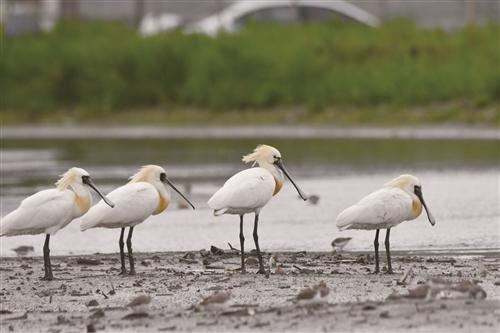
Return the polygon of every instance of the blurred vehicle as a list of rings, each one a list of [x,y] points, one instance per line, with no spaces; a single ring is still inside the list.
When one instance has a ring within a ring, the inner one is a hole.
[[[207,17],[187,27],[186,31],[193,32],[199,32],[214,35],[221,31],[233,32],[237,30],[248,21],[262,21],[260,22],[272,21],[286,23],[293,22],[316,21],[323,21],[336,17],[348,21],[353,21],[365,24],[371,26],[377,26],[380,22],[375,16],[345,1],[341,1],[337,0],[333,1],[299,0],[271,0],[263,2],[259,2],[250,0],[243,0],[235,3],[229,6],[218,13]]]
[[[153,35],[162,32],[172,30],[178,28],[182,25],[182,18],[178,15],[166,13],[163,13],[159,15],[155,15],[151,13],[147,13],[142,19],[139,26],[139,30],[142,35]]]

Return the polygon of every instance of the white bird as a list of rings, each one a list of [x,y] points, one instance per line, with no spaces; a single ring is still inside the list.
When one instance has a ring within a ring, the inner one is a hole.
[[[127,239],[127,245],[130,267],[130,275],[135,275],[134,261],[132,253],[132,244],[131,240],[134,227],[142,222],[152,215],[156,215],[164,211],[168,206],[170,202],[170,194],[164,184],[168,184],[171,187],[185,200],[194,208],[193,204],[173,185],[167,177],[165,171],[162,167],[154,165],[148,165],[141,168],[136,174],[132,176],[127,184],[116,189],[109,193],[108,196],[115,204],[115,208],[111,209],[101,201],[93,207],[81,218],[81,230],[84,231],[88,229],[100,227],[105,228],[121,228],[119,243],[121,262],[121,275],[127,274],[125,263],[124,244],[123,240],[125,228],[129,226],[129,231]]]
[[[284,180],[284,175],[289,179],[296,189],[303,200],[307,200],[307,196],[299,188],[292,179],[283,164],[280,152],[276,148],[266,145],[258,145],[252,153],[242,157],[242,161],[246,163],[252,162],[259,165],[256,167],[244,170],[234,175],[226,181],[224,185],[212,196],[208,202],[209,207],[214,210],[214,215],[217,216],[224,214],[232,214],[240,216],[240,227],[241,267],[242,273],[245,273],[243,219],[244,214],[253,212],[255,216],[253,235],[259,261],[259,269],[258,273],[265,274],[265,269],[263,263],[258,241],[258,235],[257,231],[259,214],[262,208],[268,203],[271,198],[279,192],[282,187]]]
[[[49,246],[50,236],[55,234],[59,230],[63,228],[73,220],[87,212],[91,206],[92,202],[92,197],[89,190],[89,187],[95,190],[111,208],[114,204],[108,200],[94,185],[87,171],[80,168],[73,167],[66,172],[56,183],[56,188],[40,191],[23,200],[18,208],[1,219],[0,224],[0,236],[11,236],[29,234],[33,235],[42,233],[46,234],[43,250],[44,256],[44,267],[45,273],[44,280],[53,280],[52,268],[49,255],[50,251]]]
[[[412,220],[418,217],[422,211],[422,206],[425,208],[429,222],[434,226],[435,220],[425,202],[422,193],[422,187],[420,181],[415,176],[409,175],[402,175],[385,184],[383,188],[372,193],[362,199],[356,204],[346,209],[337,216],[336,223],[339,230],[355,229],[376,230],[376,234],[374,242],[376,266],[375,273],[379,273],[378,240],[380,229],[387,229],[386,233],[385,244],[388,264],[387,273],[392,273],[389,242],[390,229],[396,226],[402,222]]]

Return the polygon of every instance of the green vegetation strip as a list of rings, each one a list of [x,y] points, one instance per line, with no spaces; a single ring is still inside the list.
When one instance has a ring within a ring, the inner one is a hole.
[[[256,121],[326,122],[369,123],[414,122],[465,122],[498,123],[498,102],[500,98],[500,24],[467,27],[457,31],[447,32],[437,29],[423,29],[406,20],[394,20],[377,28],[334,22],[300,25],[251,24],[237,34],[221,34],[214,38],[198,34],[185,34],[178,31],[145,37],[121,24],[100,22],[88,23],[64,22],[50,33],[5,38],[0,59],[0,106],[4,123],[51,120],[58,121],[67,117],[83,120],[118,119],[134,122],[142,117],[138,111],[147,110],[144,122],[188,122],[192,119],[203,120],[218,115],[232,123],[240,114],[251,120],[250,114],[266,109],[266,115],[257,115]]]

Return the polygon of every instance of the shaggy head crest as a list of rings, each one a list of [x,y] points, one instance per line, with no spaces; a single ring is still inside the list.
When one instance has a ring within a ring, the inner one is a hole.
[[[397,177],[384,185],[387,187],[397,187],[403,189],[413,189],[414,185],[420,186],[420,182],[418,178],[412,175],[406,174],[405,175],[401,175]]]
[[[75,167],[73,167],[68,170],[68,171],[61,175],[61,177],[55,184],[58,190],[63,191],[73,184],[79,182],[81,182],[81,177],[84,176],[89,176],[88,172],[83,169]]]
[[[281,158],[281,155],[279,151],[275,148],[271,146],[263,144],[261,144],[256,147],[253,152],[247,155],[243,156],[242,161],[246,163],[248,163],[252,162],[257,163],[267,161],[272,161],[274,156]]]
[[[143,166],[138,170],[139,171],[129,178],[129,183],[144,182],[150,182],[154,179],[154,175],[158,172],[158,178],[159,180],[159,175],[161,172],[165,172],[164,169],[156,165],[145,165],[147,166]]]

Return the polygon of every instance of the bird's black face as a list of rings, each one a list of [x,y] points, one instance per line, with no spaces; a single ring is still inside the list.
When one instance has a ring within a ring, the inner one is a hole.
[[[111,207],[113,208],[115,206],[113,202],[112,202],[103,195],[97,188],[93,182],[89,175],[86,175],[82,176],[82,183],[87,185],[93,189],[103,200],[103,201]]]
[[[165,183],[167,178],[166,173],[162,172],[161,174],[160,172],[160,181],[164,183]]]
[[[421,186],[417,185],[415,185],[414,188],[414,192],[415,194],[419,199],[426,211],[428,218],[428,219],[431,224],[431,225],[435,225],[435,220],[433,216],[427,206],[425,202],[423,197],[422,190]]]
[[[85,175],[80,178],[82,178],[82,182],[83,184],[87,184],[88,185],[91,180],[90,177],[91,176]]]

